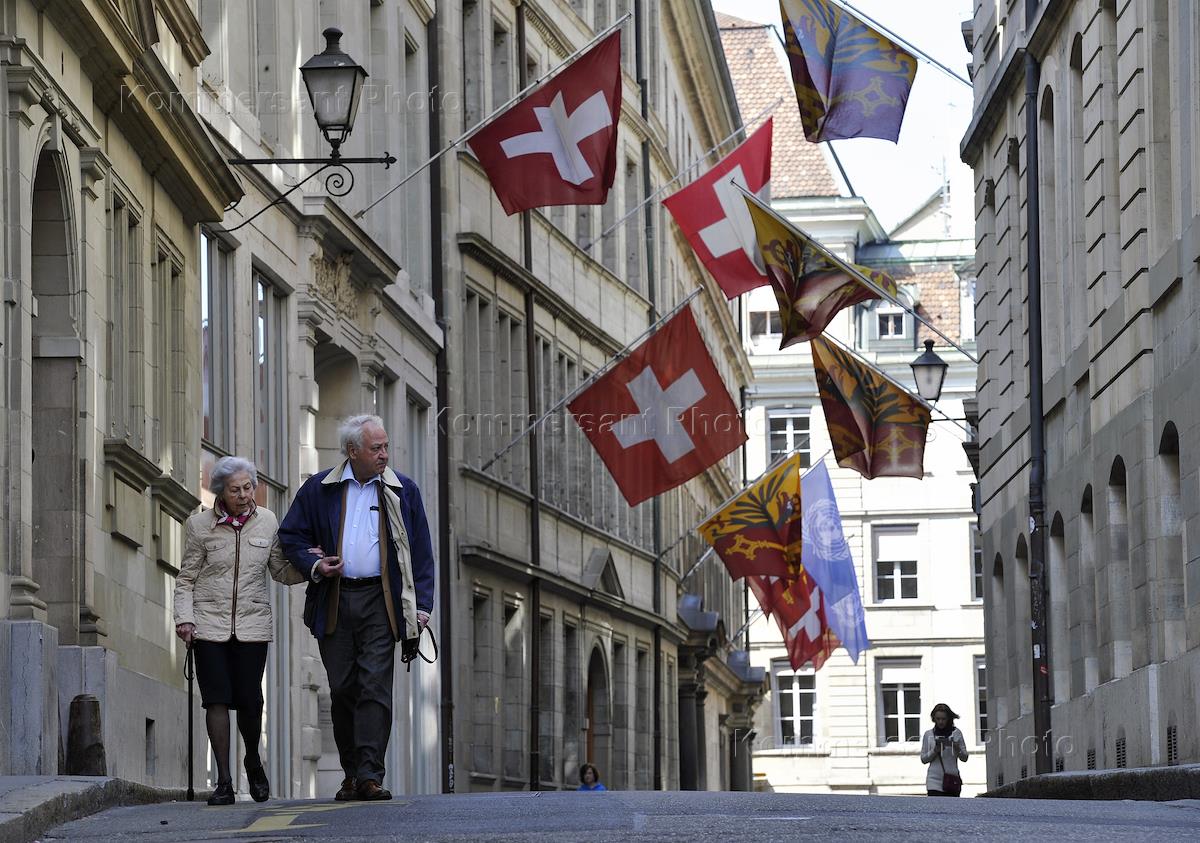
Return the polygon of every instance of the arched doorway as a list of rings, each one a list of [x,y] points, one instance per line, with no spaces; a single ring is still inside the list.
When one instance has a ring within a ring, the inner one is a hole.
[[[33,185],[32,198],[30,284],[35,303],[31,323],[32,573],[39,586],[37,597],[46,604],[48,622],[57,628],[60,644],[79,643],[82,538],[80,513],[85,484],[80,482],[78,429],[79,382],[82,353],[74,267],[75,251],[67,188],[58,155],[47,151],[41,154]]]
[[[595,646],[592,651],[588,663],[586,705],[586,760],[599,768],[602,777],[609,772],[612,740],[611,701],[607,668],[600,646]]]

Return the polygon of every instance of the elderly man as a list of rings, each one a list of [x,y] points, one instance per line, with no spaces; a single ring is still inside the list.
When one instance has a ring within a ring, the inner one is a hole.
[[[396,641],[417,637],[428,622],[433,605],[435,571],[428,526],[419,489],[413,481],[388,469],[388,438],[380,417],[364,414],[345,420],[338,432],[344,459],[337,467],[313,475],[303,485],[279,528],[279,540],[288,559],[309,578],[303,619],[317,639],[330,684],[334,735],[345,777],[335,797],[338,801],[391,799],[391,793],[383,787],[385,753],[391,725],[393,668]]]

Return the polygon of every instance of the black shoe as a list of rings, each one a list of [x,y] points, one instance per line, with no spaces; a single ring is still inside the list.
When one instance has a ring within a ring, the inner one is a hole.
[[[270,798],[270,786],[264,767],[260,761],[253,769],[247,760],[245,764],[250,796],[256,802],[264,802]]]
[[[235,794],[230,780],[223,782],[218,782],[213,792],[207,801],[208,806],[234,805],[235,800]]]
[[[335,801],[343,802],[350,801],[354,801],[358,800],[356,779],[352,777],[345,777],[340,788],[335,795]]]

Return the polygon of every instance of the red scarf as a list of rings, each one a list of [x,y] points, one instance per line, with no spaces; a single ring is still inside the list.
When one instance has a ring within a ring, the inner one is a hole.
[[[255,501],[251,500],[249,508],[243,514],[235,516],[228,513],[225,509],[223,502],[218,499],[215,505],[215,510],[218,517],[216,523],[217,526],[225,525],[230,527],[236,531],[240,531],[243,527],[255,513],[256,509]]]

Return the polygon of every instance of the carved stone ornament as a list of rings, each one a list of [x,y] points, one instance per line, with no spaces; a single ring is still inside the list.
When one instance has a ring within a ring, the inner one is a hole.
[[[351,252],[344,252],[332,261],[322,255],[313,255],[311,259],[313,270],[314,287],[320,298],[340,315],[349,319],[356,319],[359,308],[359,293],[351,281],[351,264],[353,256]]]

